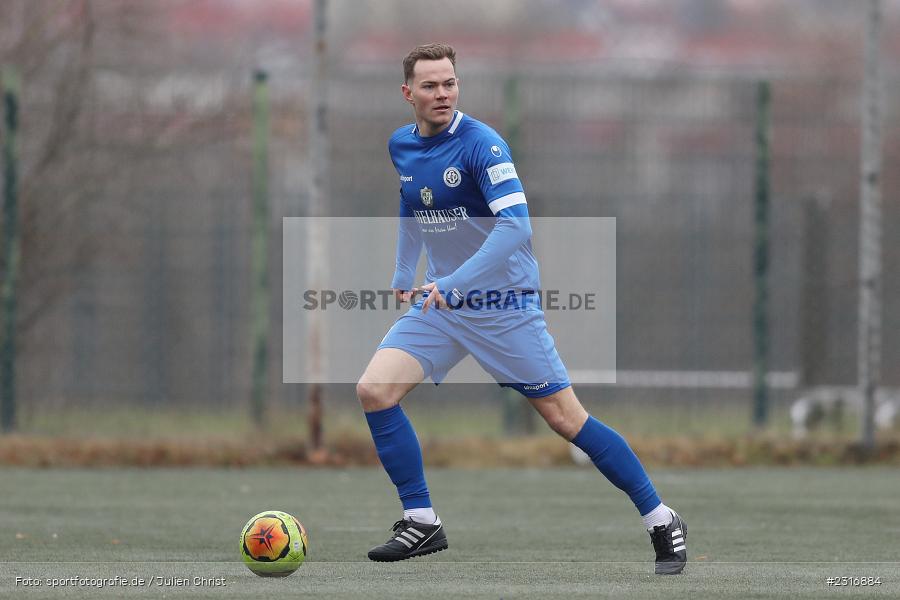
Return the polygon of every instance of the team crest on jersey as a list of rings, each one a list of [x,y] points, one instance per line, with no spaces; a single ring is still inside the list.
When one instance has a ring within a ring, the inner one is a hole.
[[[432,207],[434,202],[432,190],[428,187],[420,188],[420,195],[422,203],[427,207]]]
[[[460,184],[461,180],[461,176],[460,172],[457,168],[453,167],[448,167],[443,174],[443,181],[447,186],[452,188],[456,187]]]

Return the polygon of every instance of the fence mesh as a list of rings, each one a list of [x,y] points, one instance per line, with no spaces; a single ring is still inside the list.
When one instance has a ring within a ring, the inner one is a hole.
[[[149,68],[133,74],[122,68],[97,66],[85,75],[82,105],[57,156],[44,156],[60,99],[37,80],[25,89],[22,107],[23,164],[26,168],[20,378],[24,422],[58,408],[83,406],[241,408],[250,398],[251,99],[251,71],[208,69],[177,77]],[[484,69],[462,75],[460,108],[506,134],[509,103],[517,102],[520,117],[513,152],[533,216],[616,216],[618,225],[618,369],[634,371],[750,371],[752,360],[753,124],[756,79],[742,76],[693,72],[650,77],[559,71],[520,72]],[[857,278],[860,81],[827,77],[772,77],[771,370],[801,374],[804,384],[852,384],[855,378]],[[385,147],[391,131],[411,119],[393,70],[333,70],[329,84],[330,159],[328,216],[394,216],[398,184]],[[286,78],[275,73],[270,80],[272,104],[270,154],[272,317],[270,393],[275,404],[298,404],[303,388],[281,384],[281,217],[305,215],[307,181],[308,73]],[[887,105],[884,138],[884,382],[900,386],[900,248],[898,244],[900,163],[900,120],[895,106]],[[746,399],[747,391],[597,388],[583,392],[594,399]],[[335,386],[327,395],[336,404],[355,402],[351,387]],[[366,264],[363,239],[360,244],[359,269],[382,269],[386,286],[393,266]],[[898,96],[900,80],[886,84],[885,98]],[[457,393],[422,392],[439,400]],[[567,244],[561,240],[535,240],[536,244]]]

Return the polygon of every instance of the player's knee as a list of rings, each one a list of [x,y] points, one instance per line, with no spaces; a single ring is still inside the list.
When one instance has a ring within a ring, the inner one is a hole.
[[[584,420],[578,411],[566,410],[561,406],[557,404],[552,404],[541,407],[540,413],[550,428],[565,439],[570,440],[574,438],[578,433],[583,425]]]
[[[552,410],[542,414],[549,427],[555,432],[561,436],[569,439],[571,438],[570,431],[572,428],[570,421],[562,411],[556,410]]]
[[[378,387],[377,385],[360,380],[356,386],[356,394],[364,410],[368,411],[372,410],[376,410],[379,398]]]
[[[357,396],[364,410],[368,412],[390,408],[398,403],[399,399],[394,396],[396,395],[391,393],[391,386],[384,384],[377,384],[361,380],[357,383],[356,390]]]

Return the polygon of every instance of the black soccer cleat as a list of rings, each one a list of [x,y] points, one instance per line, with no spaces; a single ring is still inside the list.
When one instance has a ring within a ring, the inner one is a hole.
[[[651,541],[656,554],[655,569],[656,574],[672,575],[682,573],[687,560],[686,544],[687,532],[686,524],[676,512],[672,511],[673,521],[667,526],[656,526],[650,533]]]
[[[394,523],[392,528],[393,536],[385,543],[371,549],[368,553],[369,560],[381,562],[393,562],[434,553],[448,548],[447,539],[442,524],[434,525],[426,525],[410,520],[404,519]]]

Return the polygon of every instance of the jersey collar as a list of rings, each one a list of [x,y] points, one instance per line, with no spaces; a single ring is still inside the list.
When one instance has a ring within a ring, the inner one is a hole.
[[[419,135],[417,125],[413,125],[412,132],[420,142],[429,144],[438,142],[454,134],[465,115],[462,111],[456,110],[454,118],[449,127],[448,127],[436,135],[428,137],[423,137]]]

